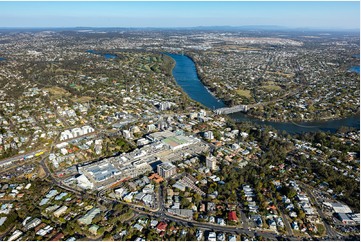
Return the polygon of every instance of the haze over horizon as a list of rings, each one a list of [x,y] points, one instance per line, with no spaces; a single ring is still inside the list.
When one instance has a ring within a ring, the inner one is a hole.
[[[0,28],[63,28],[86,27],[98,27],[141,28],[147,27],[152,28],[226,26],[230,27],[251,26],[276,26],[288,28],[344,29],[360,29],[360,4],[357,0],[353,2],[0,2]]]

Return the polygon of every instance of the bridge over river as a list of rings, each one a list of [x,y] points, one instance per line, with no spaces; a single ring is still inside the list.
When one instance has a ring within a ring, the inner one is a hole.
[[[175,66],[173,69],[172,73],[177,83],[189,96],[189,97],[220,114],[229,114],[231,118],[237,122],[250,122],[261,125],[270,125],[279,130],[284,130],[290,133],[297,133],[323,131],[329,131],[333,133],[337,131],[342,126],[347,126],[359,129],[360,125],[360,117],[358,113],[350,117],[338,120],[303,122],[297,124],[290,122],[281,122],[263,121],[259,119],[251,117],[245,114],[244,113],[255,107],[265,105],[271,102],[276,102],[290,95],[294,95],[296,91],[291,91],[287,93],[275,100],[246,105],[240,105],[232,107],[228,107],[220,100],[215,97],[204,87],[203,83],[199,80],[194,62],[187,56],[175,54],[166,54],[175,60]]]
[[[217,114],[227,114],[239,112],[247,112],[249,108],[247,105],[236,105],[238,106],[229,107],[225,107],[216,109],[213,111]]]
[[[233,113],[242,112],[246,113],[249,109],[264,105],[273,102],[271,101],[267,102],[265,102],[248,105],[239,105],[231,107],[224,107],[212,110],[217,114],[229,114]]]

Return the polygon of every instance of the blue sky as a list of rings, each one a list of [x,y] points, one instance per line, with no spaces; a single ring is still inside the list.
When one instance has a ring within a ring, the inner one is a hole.
[[[303,27],[349,29],[360,28],[360,4],[357,0],[352,2],[0,2],[0,27],[77,27],[81,26],[92,27],[181,27],[204,26],[217,26],[228,25],[232,26],[253,25],[275,25],[289,27]]]

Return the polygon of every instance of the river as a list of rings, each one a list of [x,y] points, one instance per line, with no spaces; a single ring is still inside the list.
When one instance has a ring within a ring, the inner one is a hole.
[[[86,52],[93,54],[101,55],[102,56],[106,59],[114,59],[118,58],[116,55],[112,54],[99,52],[94,50],[87,50]]]
[[[171,54],[167,54],[171,57],[177,62],[174,68],[172,73],[178,84],[192,99],[198,102],[211,109],[215,109],[225,107],[227,106],[220,100],[219,100],[208,91],[203,84],[198,78],[196,68],[194,63],[189,57],[181,55]]]
[[[221,108],[227,106],[220,100],[219,100],[208,91],[199,79],[194,62],[188,57],[184,55],[174,54],[166,54],[175,60],[176,63],[173,69],[173,75],[177,83],[192,99],[211,109]],[[323,121],[305,122],[300,123],[284,122],[277,122],[263,121],[259,119],[251,117],[243,113],[234,113],[228,115],[237,122],[251,122],[253,123],[272,126],[278,130],[284,130],[291,134],[298,133],[322,131],[329,131],[334,134],[340,127],[345,126],[351,127],[359,129],[360,127],[360,119],[359,115],[336,120]]]
[[[359,74],[360,72],[360,66],[352,66],[349,70],[350,72],[354,72]]]

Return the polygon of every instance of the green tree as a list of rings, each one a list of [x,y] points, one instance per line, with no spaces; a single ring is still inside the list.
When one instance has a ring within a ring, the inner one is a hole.
[[[294,188],[290,188],[287,192],[287,194],[286,194],[288,198],[294,198],[297,194],[296,190]]]
[[[181,205],[183,208],[187,208],[190,204],[190,201],[184,197],[181,199]]]

